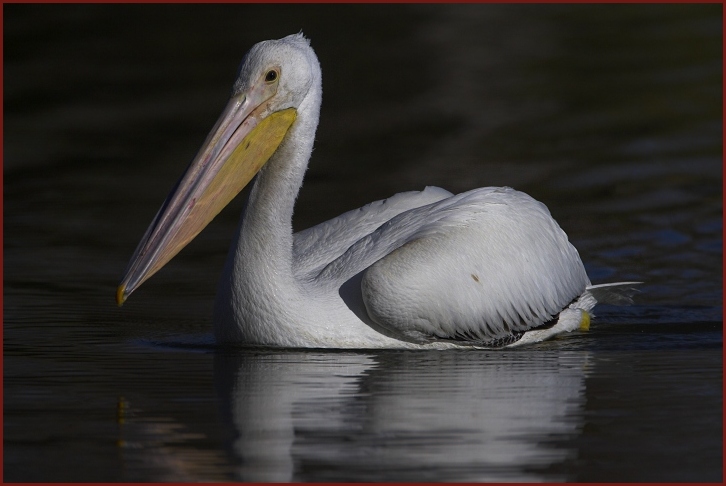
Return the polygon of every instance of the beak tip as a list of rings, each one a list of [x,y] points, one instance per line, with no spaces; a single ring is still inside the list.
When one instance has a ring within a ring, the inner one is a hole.
[[[117,289],[116,296],[116,302],[119,307],[121,307],[124,303],[128,296],[126,293],[126,288],[125,284],[121,284]]]

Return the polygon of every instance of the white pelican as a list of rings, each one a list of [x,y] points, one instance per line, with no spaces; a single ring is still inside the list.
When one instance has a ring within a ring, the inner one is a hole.
[[[243,59],[229,102],[202,147],[157,214],[134,253],[117,291],[118,305],[194,238],[256,174],[236,237],[231,246],[218,289],[213,322],[217,342],[294,347],[345,348],[396,348],[505,347],[540,341],[560,333],[590,326],[589,312],[597,301],[630,303],[631,281],[592,287],[577,251],[544,205],[525,194],[506,187],[481,188],[455,195],[436,187],[426,187],[423,191],[399,193],[293,235],[291,223],[295,201],[311,154],[321,106],[321,68],[309,41],[301,33],[255,44]]]

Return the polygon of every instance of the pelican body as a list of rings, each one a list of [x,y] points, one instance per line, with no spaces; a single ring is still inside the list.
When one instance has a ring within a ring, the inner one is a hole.
[[[196,157],[159,210],[131,259],[117,292],[118,305],[194,238],[232,198],[254,178],[236,236],[230,248],[218,288],[213,321],[218,343],[321,348],[501,348],[540,341],[555,335],[589,327],[591,310],[598,301],[629,303],[634,281],[592,286],[577,252],[543,203],[511,188],[484,187],[455,195],[438,187],[393,195],[293,235],[292,212],[312,151],[322,98],[321,67],[309,42],[301,33],[256,44],[244,57],[230,100]]]

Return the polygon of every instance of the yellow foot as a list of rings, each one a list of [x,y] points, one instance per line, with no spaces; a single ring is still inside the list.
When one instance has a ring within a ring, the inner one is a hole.
[[[590,316],[588,312],[583,310],[582,311],[581,320],[580,322],[579,329],[584,331],[588,331],[590,327]]]

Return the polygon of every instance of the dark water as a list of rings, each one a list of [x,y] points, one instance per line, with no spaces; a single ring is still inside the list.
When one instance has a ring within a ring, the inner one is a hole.
[[[4,10],[4,479],[8,481],[188,481],[245,480],[304,481],[722,481],[722,5],[197,6],[3,5]],[[114,304],[115,287],[133,249],[167,193],[204,138],[226,100],[240,57],[255,42],[302,30],[310,37],[323,66],[324,101],[317,145],[293,223],[299,230],[375,199],[433,184],[456,192],[484,185],[512,185],[545,202],[578,248],[593,282],[644,280],[634,307],[599,307],[591,330],[524,349],[502,352],[331,352],[263,349],[219,350],[213,344],[210,319],[216,281],[239,216],[240,201],[233,203],[202,235],[119,309]]]

